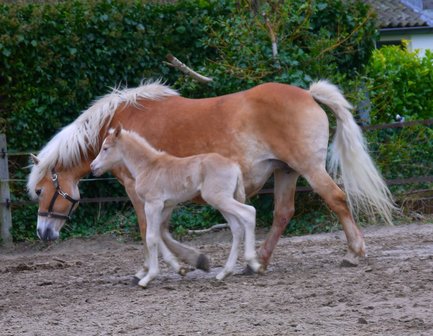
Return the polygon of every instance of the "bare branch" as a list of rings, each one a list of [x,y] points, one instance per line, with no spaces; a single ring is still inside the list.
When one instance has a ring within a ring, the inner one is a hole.
[[[266,13],[262,13],[262,15],[265,21],[265,24],[269,32],[269,34],[272,44],[272,52],[276,67],[279,69],[281,68],[280,64],[278,60],[278,52],[277,37],[267,16]]]
[[[218,224],[214,225],[211,227],[207,229],[195,230],[188,230],[188,234],[198,234],[205,233],[221,229],[227,228],[229,227],[228,224],[224,223],[225,224]]]
[[[169,63],[165,62],[165,63],[180,70],[182,72],[188,75],[194,79],[202,83],[208,83],[212,81],[214,79],[207,77],[206,77],[196,72],[183,63],[171,54],[168,54],[166,57]]]

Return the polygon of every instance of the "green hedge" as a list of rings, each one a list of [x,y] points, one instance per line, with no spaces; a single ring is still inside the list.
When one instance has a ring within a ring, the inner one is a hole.
[[[95,98],[106,93],[110,87],[121,85],[136,86],[144,79],[161,78],[180,90],[184,95],[194,97],[211,96],[245,89],[265,81],[277,81],[306,86],[314,79],[327,78],[345,86],[351,86],[349,79],[363,68],[371,53],[376,35],[372,14],[362,1],[325,0],[303,2],[292,0],[280,1],[275,0],[261,1],[264,5],[255,13],[248,0],[183,0],[168,4],[161,4],[127,0],[76,1],[21,4],[0,4],[0,92],[1,130],[7,134],[9,150],[18,151],[36,150],[42,147],[56,131],[75,119]],[[125,210],[125,204],[101,206],[95,214],[95,205],[82,205],[65,235],[95,233],[108,221],[114,231],[120,229],[109,218]],[[14,236],[17,241],[34,236],[35,207],[14,209]],[[211,85],[205,86],[191,80],[163,63],[167,53],[173,54],[196,70],[215,79]],[[124,194],[119,187],[101,186],[97,188],[81,183],[82,194],[88,197]],[[264,24],[263,11],[278,36],[279,56],[273,59],[268,27]],[[24,178],[29,171],[20,168],[27,164],[25,157],[12,162],[12,178]],[[26,198],[23,185],[12,185],[13,198]],[[272,209],[265,207],[262,218],[266,222]],[[205,207],[203,220],[220,217],[209,214]],[[181,212],[174,217],[185,222],[185,213]],[[128,220],[135,217],[128,212]]]
[[[365,19],[369,16],[367,7],[360,2],[344,2],[340,0],[323,0],[304,4],[298,1],[267,1],[260,11],[266,12],[279,37],[279,70],[272,59],[270,39],[261,15],[254,15],[246,1],[178,1],[173,4],[150,4],[144,1],[112,0],[95,0],[91,1],[71,1],[59,3],[16,5],[0,4],[0,78],[1,110],[7,112],[6,131],[10,148],[17,150],[39,149],[58,129],[70,122],[97,97],[107,92],[109,88],[121,84],[135,87],[142,79],[161,78],[176,86],[190,96],[207,96],[236,91],[266,81],[279,81],[306,86],[312,78],[335,77],[336,73],[358,68],[366,62],[373,46],[375,31],[373,21]],[[197,70],[202,70],[216,80],[210,87],[201,86],[181,76],[162,62],[169,51]]]

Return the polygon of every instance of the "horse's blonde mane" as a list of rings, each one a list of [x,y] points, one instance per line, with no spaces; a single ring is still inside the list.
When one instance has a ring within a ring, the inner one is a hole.
[[[98,151],[100,145],[99,140],[99,134],[102,127],[110,122],[116,110],[120,104],[124,104],[128,105],[137,104],[138,99],[144,99],[157,100],[167,96],[173,96],[178,95],[178,92],[163,84],[159,80],[154,82],[147,82],[136,88],[124,89],[114,88],[112,92],[98,99],[73,122],[64,128],[54,136],[40,152],[38,156],[39,163],[33,166],[28,179],[27,188],[29,193],[32,198],[36,198],[35,189],[37,184],[56,164],[60,164],[65,169],[71,168],[77,165],[84,159],[88,158],[89,151]]]

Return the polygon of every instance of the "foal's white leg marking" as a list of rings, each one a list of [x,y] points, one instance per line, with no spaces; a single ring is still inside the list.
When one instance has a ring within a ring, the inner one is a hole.
[[[145,210],[147,222],[146,239],[149,255],[149,270],[147,274],[144,278],[140,280],[138,284],[143,287],[146,287],[150,281],[156,277],[159,273],[158,254],[158,246],[161,240],[160,233],[160,228],[162,220],[162,214],[164,207],[163,202],[159,201],[152,202],[145,202]]]

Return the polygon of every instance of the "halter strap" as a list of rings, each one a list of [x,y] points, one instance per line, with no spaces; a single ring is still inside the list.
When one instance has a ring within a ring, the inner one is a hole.
[[[55,188],[55,191],[53,195],[47,212],[38,212],[38,215],[44,217],[60,219],[69,220],[76,204],[79,203],[79,200],[73,198],[68,194],[62,190],[59,184],[57,172],[56,174],[55,169],[53,166],[51,173],[52,175],[52,181]],[[53,208],[58,196],[60,196],[65,199],[72,203],[67,216],[59,213],[53,212]]]

